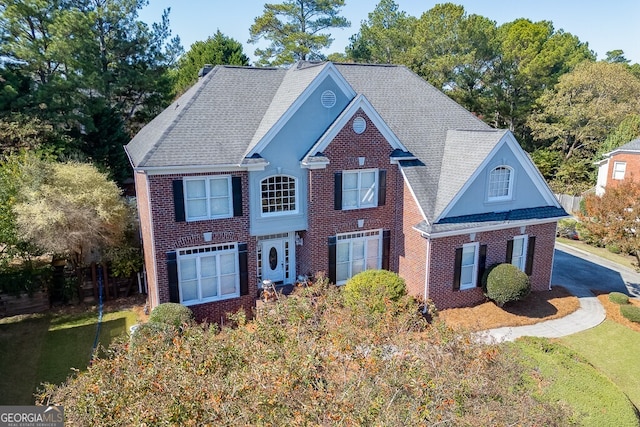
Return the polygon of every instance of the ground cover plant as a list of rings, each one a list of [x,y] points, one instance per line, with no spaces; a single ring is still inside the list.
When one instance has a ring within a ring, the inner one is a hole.
[[[64,314],[56,313],[16,316],[0,320],[0,405],[29,405],[35,402],[34,394],[43,382],[62,384],[74,369],[86,370],[90,362],[97,328],[97,314],[94,309],[89,311]],[[100,345],[107,346],[117,337],[125,335],[129,327],[137,322],[137,314],[130,310],[117,310],[104,314],[99,340]]]
[[[318,281],[312,287],[298,289],[293,295],[262,306],[255,321],[246,321],[243,315],[233,316],[234,328],[198,325],[163,331],[133,346],[123,341],[110,350],[109,357],[95,362],[90,369],[59,387],[51,387],[38,399],[42,403],[64,404],[69,425],[204,425],[478,425],[564,425],[570,414],[555,405],[539,401],[525,372],[509,349],[477,342],[471,335],[452,331],[440,322],[428,325],[414,301],[406,296],[395,301],[387,300],[385,311],[355,310],[345,303],[339,290]]]

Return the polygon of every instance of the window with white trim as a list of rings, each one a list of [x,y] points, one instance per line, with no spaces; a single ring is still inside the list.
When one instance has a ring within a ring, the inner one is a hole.
[[[217,177],[195,178],[184,178],[184,196],[186,220],[191,221],[223,218],[227,218],[233,215],[232,185],[230,176],[215,176]]]
[[[218,245],[178,250],[177,254],[178,276],[178,282],[180,298],[180,302],[185,305],[190,305],[232,298],[240,296],[238,248],[236,243]]]
[[[510,166],[499,166],[490,171],[488,185],[488,200],[491,201],[508,200],[512,198],[512,192],[513,170]]]
[[[522,271],[525,271],[526,265],[527,245],[528,239],[528,235],[522,235],[520,236],[515,236],[513,239],[513,245],[511,257],[511,264],[515,266]]]
[[[463,245],[462,254],[460,276],[460,290],[470,289],[476,287],[477,283],[478,268],[479,242],[475,242]]]
[[[382,266],[382,239],[383,235],[382,230],[372,230],[360,232],[340,234],[336,236],[336,284],[340,285],[345,283],[351,277],[365,270],[374,269],[380,269]]]
[[[365,170],[343,171],[342,176],[342,209],[346,210],[363,208],[376,207],[378,203],[378,169],[363,169]]]
[[[283,175],[276,175],[265,178],[261,182],[261,203],[263,215],[276,214],[297,213],[296,197],[297,191],[297,183],[294,177]]]
[[[626,169],[626,162],[614,162],[613,173],[613,174],[612,178],[616,180],[623,180],[625,175]]]

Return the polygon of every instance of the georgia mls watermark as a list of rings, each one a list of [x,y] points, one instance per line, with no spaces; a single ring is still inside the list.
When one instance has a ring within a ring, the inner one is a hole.
[[[64,427],[64,410],[62,406],[0,406],[0,427]]]

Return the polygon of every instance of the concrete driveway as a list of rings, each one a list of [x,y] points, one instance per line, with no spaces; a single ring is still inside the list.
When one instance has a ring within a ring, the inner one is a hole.
[[[552,285],[561,285],[571,290],[581,288],[585,290],[598,290],[608,292],[615,291],[625,293],[633,297],[640,297],[640,274],[633,270],[580,250],[567,245],[556,243],[552,280]]]

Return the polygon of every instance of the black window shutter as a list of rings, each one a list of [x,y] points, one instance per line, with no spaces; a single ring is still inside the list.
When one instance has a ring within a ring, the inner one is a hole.
[[[243,215],[242,206],[242,182],[241,177],[232,177],[232,186],[233,208],[233,216],[235,217]]]
[[[334,210],[342,210],[342,172],[336,172],[334,175]]]
[[[185,214],[184,191],[183,182],[180,178],[172,181],[173,187],[173,198],[174,206],[175,222],[185,222]]]
[[[487,245],[480,245],[479,250],[479,256],[478,263],[479,261],[478,269],[478,273],[476,286],[480,287],[481,285],[482,287],[482,278],[485,272],[486,266],[487,249]]]
[[[513,251],[513,247],[514,241],[512,240],[508,240],[507,243],[506,257],[506,261],[505,262],[510,264],[512,261]]]
[[[170,302],[176,303],[180,303],[179,290],[178,276],[177,263],[177,256],[176,251],[171,251],[166,253],[166,261],[168,276],[169,294],[169,298]]]
[[[390,230],[383,230],[382,253],[382,269],[389,270],[390,258]]]
[[[248,251],[246,243],[238,244],[238,253],[239,269],[240,295],[249,295],[248,266]]]
[[[379,170],[378,183],[378,206],[384,206],[386,202],[386,170]]]
[[[336,261],[337,251],[337,240],[335,236],[333,236],[328,238],[328,262],[329,266],[328,271],[328,277],[330,282],[336,284],[336,273],[337,265]]]
[[[453,290],[459,290],[460,288],[461,273],[463,248],[457,248],[455,254],[454,271]]]
[[[528,238],[528,242],[527,255],[526,260],[525,273],[530,276],[532,273],[534,257],[535,244],[535,240],[536,240],[535,236],[531,236]]]

